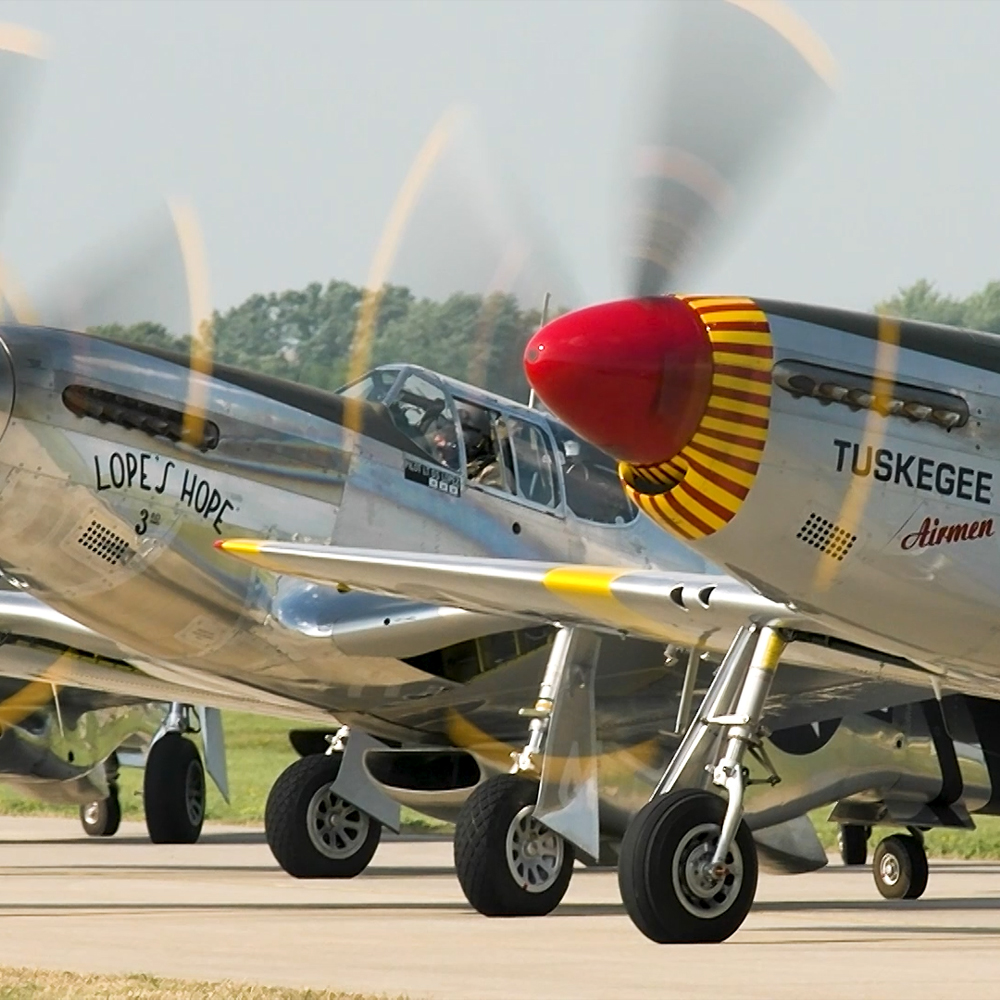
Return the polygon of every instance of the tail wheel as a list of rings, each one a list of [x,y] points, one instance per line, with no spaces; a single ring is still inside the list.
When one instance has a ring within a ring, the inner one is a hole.
[[[634,817],[623,839],[619,863],[619,884],[625,906],[635,925],[649,938],[659,943],[719,942],[729,937],[741,926],[749,911],[755,895],[758,871],[755,847],[747,824],[741,821],[722,873],[713,872],[711,862],[721,831],[727,803],[712,793],[685,790],[666,794],[653,799]]]
[[[890,899],[918,899],[926,889],[929,872],[926,852],[920,839],[912,835],[897,834],[887,837],[879,843],[874,854],[872,867],[876,886],[883,897]]]
[[[107,798],[80,806],[79,814],[82,826],[87,835],[93,837],[111,837],[118,831],[121,819],[121,807],[117,787],[112,785]]]
[[[144,775],[143,790],[146,824],[150,838],[154,843],[175,844],[195,843],[199,838],[205,816],[206,802],[206,785],[204,768],[196,745],[177,732],[168,732],[153,744],[147,756]]]
[[[457,875],[466,898],[475,909],[487,916],[542,916],[552,911],[565,895],[572,873],[574,850],[570,843],[536,819],[534,813],[538,784],[516,775],[498,775],[481,784],[465,802],[456,823],[454,853]]]
[[[295,878],[353,878],[368,866],[380,841],[381,824],[334,792],[332,787],[339,771],[341,756],[311,755],[294,762],[279,777],[269,793],[265,811],[265,827],[268,844],[279,865]]]

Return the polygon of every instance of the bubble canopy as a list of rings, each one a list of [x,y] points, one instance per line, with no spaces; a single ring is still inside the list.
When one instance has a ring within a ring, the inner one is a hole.
[[[421,367],[408,365],[384,365],[372,370],[340,390],[340,394],[385,406],[396,426],[411,438],[433,463],[460,477],[467,487],[482,490],[512,502],[543,510],[559,517],[569,517],[604,525],[623,525],[632,522],[639,513],[622,490],[614,458],[581,439],[551,415]]]

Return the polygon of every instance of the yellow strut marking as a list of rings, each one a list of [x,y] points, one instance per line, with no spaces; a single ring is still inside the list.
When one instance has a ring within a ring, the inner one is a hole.
[[[778,631],[769,627],[765,627],[756,647],[750,667],[766,671],[773,671],[777,668],[780,658],[788,644]]]

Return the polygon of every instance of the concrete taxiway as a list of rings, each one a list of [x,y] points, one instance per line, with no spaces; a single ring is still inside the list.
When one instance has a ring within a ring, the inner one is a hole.
[[[722,946],[658,947],[642,938],[622,911],[614,873],[579,869],[560,910],[544,919],[487,920],[468,908],[453,875],[450,842],[384,842],[367,873],[347,883],[295,881],[277,869],[259,831],[214,827],[197,846],[163,847],[148,844],[139,824],[127,824],[113,841],[87,840],[73,820],[0,818],[0,964],[98,972],[143,972],[187,978],[244,980],[279,985],[319,987],[445,1000],[556,1000],[668,998],[866,998],[1000,998],[1000,864],[933,862],[930,885],[923,901],[891,904],[877,896],[869,871],[835,867],[807,876],[762,876],[757,905],[737,936]]]

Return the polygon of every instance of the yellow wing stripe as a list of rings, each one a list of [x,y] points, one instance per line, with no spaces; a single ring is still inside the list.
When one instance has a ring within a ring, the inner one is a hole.
[[[571,608],[584,614],[588,619],[601,621],[614,627],[635,628],[648,634],[657,623],[635,612],[620,601],[613,593],[612,585],[615,580],[627,574],[630,570],[619,568],[565,566],[552,569],[545,574],[542,581],[545,588]]]
[[[767,439],[773,357],[773,345],[767,317],[751,299],[730,297],[678,296],[699,315],[707,331],[713,359],[712,391],[706,412],[690,442],[678,454],[661,463],[643,466],[620,465],[619,473],[627,493],[642,510],[660,524],[687,540],[698,540],[721,530],[737,513],[753,485]]]

